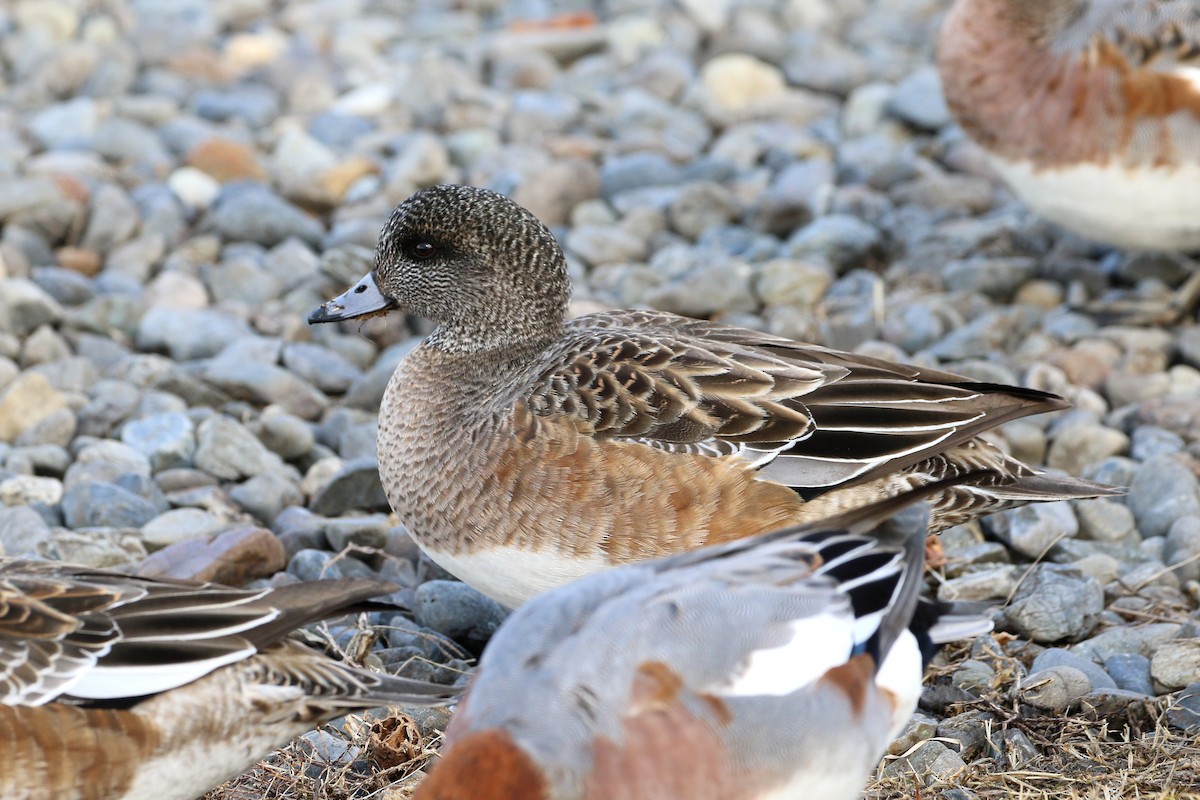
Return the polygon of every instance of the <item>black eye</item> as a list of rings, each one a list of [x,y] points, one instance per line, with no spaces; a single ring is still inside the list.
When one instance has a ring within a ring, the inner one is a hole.
[[[411,249],[412,255],[419,259],[426,259],[431,257],[436,254],[436,249],[434,245],[425,241],[421,241],[414,244]]]

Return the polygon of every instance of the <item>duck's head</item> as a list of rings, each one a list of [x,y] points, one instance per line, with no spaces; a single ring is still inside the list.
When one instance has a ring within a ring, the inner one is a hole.
[[[441,327],[430,339],[440,347],[457,350],[485,350],[553,338],[561,327],[570,293],[564,254],[551,233],[534,215],[505,196],[489,190],[457,185],[441,185],[416,193],[394,209],[377,242],[374,270],[343,294],[323,304],[309,315],[309,324],[371,316],[397,309],[438,322]]]

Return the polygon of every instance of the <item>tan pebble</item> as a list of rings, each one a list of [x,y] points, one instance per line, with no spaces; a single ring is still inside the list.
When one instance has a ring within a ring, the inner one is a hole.
[[[221,182],[244,179],[264,180],[267,176],[266,171],[258,161],[254,152],[250,146],[229,139],[214,137],[201,143],[189,151],[185,159],[187,164],[206,173]]]
[[[56,252],[56,256],[61,267],[89,277],[96,275],[102,266],[102,260],[99,254],[94,251],[84,248],[69,246],[59,248]]]

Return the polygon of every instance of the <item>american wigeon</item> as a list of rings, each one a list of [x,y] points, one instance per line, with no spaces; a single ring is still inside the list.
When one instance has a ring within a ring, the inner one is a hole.
[[[351,611],[369,597],[393,591],[392,584],[367,579],[302,583],[272,590],[240,590],[214,585],[150,579],[50,562],[0,559],[0,796],[8,800],[190,800],[248,767],[280,745],[330,719],[350,711],[391,704],[445,703],[456,691],[449,687],[356,669],[288,638],[296,626]]]
[[[652,311],[604,311],[565,321],[570,288],[563,253],[548,229],[529,212],[496,192],[462,186],[439,186],[416,193],[395,210],[380,235],[374,270],[344,294],[313,311],[310,323],[380,314],[396,308],[437,321],[439,327],[404,359],[390,381],[379,413],[379,470],[389,501],[417,542],[435,562],[500,602],[514,607],[538,592],[608,566],[672,554],[821,518],[950,475],[974,470],[980,478],[933,498],[933,531],[1027,501],[1096,496],[1114,490],[1074,478],[1045,476],[978,438],[980,433],[1015,418],[1065,407],[1063,399],[1035,390],[976,382],[952,373],[887,362],[725,325]]]
[[[801,800],[848,800],[859,797],[866,779],[917,706],[925,664],[943,640],[979,635],[992,627],[984,617],[941,618],[938,606],[917,599],[923,572],[923,538],[929,513],[906,514],[887,532],[860,532],[910,500],[911,494],[873,504],[867,515],[829,521],[840,527],[805,526],[602,572],[537,596],[513,614],[493,638],[447,731],[440,761],[416,792],[415,800]]]
[[[1088,238],[1129,248],[1200,250],[1200,20],[1194,0],[958,0],[946,18],[939,42],[939,61],[944,92],[950,108],[963,130],[989,153],[994,167],[1020,198],[1036,212]]]

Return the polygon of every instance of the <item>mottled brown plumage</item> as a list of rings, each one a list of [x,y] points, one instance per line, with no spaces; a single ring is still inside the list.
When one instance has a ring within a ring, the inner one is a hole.
[[[949,475],[984,469],[982,478],[935,498],[935,530],[1021,501],[1100,495],[1110,490],[1078,479],[1044,477],[976,437],[1004,421],[1066,406],[1060,398],[1033,390],[975,382],[943,371],[885,362],[720,324],[649,311],[607,311],[563,321],[569,294],[562,251],[537,219],[499,194],[465,187],[438,187],[419,193],[396,209],[380,240],[376,270],[348,292],[315,312],[312,321],[342,319],[395,306],[434,318],[441,326],[401,363],[389,384],[379,418],[379,457],[383,484],[394,509],[432,559],[502,602],[515,606],[538,591],[609,565],[673,553],[813,519]]]
[[[386,582],[366,580],[312,582],[271,590],[239,590],[214,585],[150,579],[58,563],[0,559],[0,749],[4,754],[0,777],[0,797],[11,800],[190,800],[249,766],[271,750],[328,719],[351,710],[387,704],[443,702],[455,693],[452,688],[362,671],[314,651],[287,637],[297,625],[349,612],[368,598],[394,589]]]

